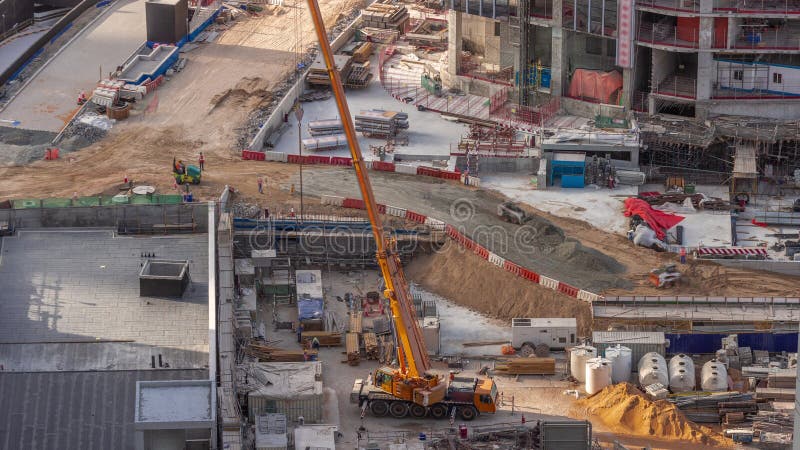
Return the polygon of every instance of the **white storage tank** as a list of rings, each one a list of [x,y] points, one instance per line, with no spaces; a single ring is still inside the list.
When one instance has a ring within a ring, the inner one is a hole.
[[[695,388],[695,369],[693,361],[690,357],[684,354],[679,354],[672,357],[668,365],[669,372],[669,385],[672,392],[682,392],[693,391]]]
[[[597,357],[597,353],[594,347],[586,345],[578,345],[580,346],[573,347],[570,353],[570,372],[575,379],[580,382],[585,382],[585,369],[587,360]]]
[[[665,387],[669,387],[669,381],[667,365],[665,359],[660,354],[653,352],[649,352],[642,357],[638,364],[639,381],[640,385],[644,387],[656,383],[660,383]]]
[[[701,387],[703,391],[717,392],[720,391],[727,391],[728,385],[727,374],[727,370],[724,364],[715,359],[714,359],[704,364],[701,371]]]
[[[612,368],[611,361],[605,358],[591,358],[586,361],[585,375],[586,381],[585,389],[587,394],[591,395],[612,384],[612,380],[611,376],[612,372]]]
[[[605,357],[611,362],[612,368],[612,382],[615,383],[625,382],[629,381],[632,370],[632,350],[626,346],[617,345],[616,346],[607,348],[605,352]]]

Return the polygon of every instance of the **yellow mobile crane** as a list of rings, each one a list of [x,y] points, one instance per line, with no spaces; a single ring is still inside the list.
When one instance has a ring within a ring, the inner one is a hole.
[[[457,413],[463,420],[472,420],[481,412],[495,412],[498,394],[496,386],[491,379],[459,378],[446,382],[440,377],[429,373],[431,366],[424,340],[416,318],[411,295],[396,250],[396,243],[385,236],[381,220],[344,93],[342,82],[333,62],[333,54],[329,44],[320,9],[316,0],[307,0],[339,113],[349,146],[360,189],[370,221],[377,249],[376,255],[385,285],[384,294],[389,300],[398,343],[397,353],[398,367],[381,367],[374,372],[365,386],[356,384],[358,404],[378,416],[389,415],[400,418],[406,416],[444,418]]]

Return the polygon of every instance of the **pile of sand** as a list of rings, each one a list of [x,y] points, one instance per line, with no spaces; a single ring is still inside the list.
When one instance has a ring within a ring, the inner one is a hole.
[[[516,276],[490,263],[471,252],[463,249],[452,241],[448,241],[439,251],[426,255],[416,255],[405,269],[407,277],[425,288],[460,305],[481,313],[487,316],[509,321],[515,317],[549,317],[576,318],[579,335],[587,335],[590,330],[591,314],[589,304],[546,288]]]
[[[732,442],[720,434],[706,427],[701,426],[687,419],[677,407],[665,400],[652,401],[639,390],[627,382],[610,386],[591,396],[576,402],[574,415],[599,419],[612,432],[617,433],[712,446],[731,446]]]

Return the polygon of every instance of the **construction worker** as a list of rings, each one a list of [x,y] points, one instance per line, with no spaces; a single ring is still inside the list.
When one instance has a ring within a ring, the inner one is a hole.
[[[313,350],[318,351],[320,347],[320,343],[317,337],[314,337],[312,341],[312,348]]]
[[[302,324],[299,324],[297,328],[297,341],[298,343],[302,343],[302,334],[304,330],[304,328]]]
[[[200,170],[203,171],[204,169],[205,158],[203,152],[200,152],[199,155],[199,161],[198,159]]]
[[[295,216],[295,211],[293,207],[291,207],[289,215],[289,217],[294,218]]]
[[[87,101],[87,97],[85,92],[83,91],[81,91],[77,99],[77,104],[80,105],[84,105]]]
[[[686,264],[686,260],[687,252],[685,247],[681,247],[680,252],[680,260],[681,264]]]
[[[257,180],[259,194],[263,194],[263,190],[264,180],[262,176],[259,176]]]

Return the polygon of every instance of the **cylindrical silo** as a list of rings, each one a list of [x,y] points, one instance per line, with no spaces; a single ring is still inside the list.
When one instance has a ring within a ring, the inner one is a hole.
[[[606,349],[605,354],[606,358],[611,361],[612,369],[612,382],[615,383],[625,382],[629,381],[632,369],[632,350],[626,346],[617,345],[614,347],[610,347]]]
[[[679,354],[670,359],[668,368],[669,370],[669,385],[672,392],[685,392],[694,390],[695,386],[695,370],[693,362],[691,358],[684,354]]]
[[[640,385],[644,387],[656,383],[660,383],[665,387],[669,387],[669,381],[667,365],[665,359],[660,354],[653,352],[649,352],[642,357],[638,363],[639,381]]]
[[[704,364],[701,371],[701,387],[703,391],[709,391],[713,392],[718,391],[726,391],[728,387],[727,372],[725,365],[715,359],[714,359]]]
[[[611,376],[612,372],[612,366],[610,361],[605,358],[591,358],[586,361],[585,377],[586,379],[585,391],[590,395],[600,391],[611,384],[612,380]]]
[[[580,346],[573,347],[570,353],[570,372],[575,379],[580,382],[585,382],[585,373],[586,361],[597,356],[596,350],[594,347],[586,345],[578,345]]]

